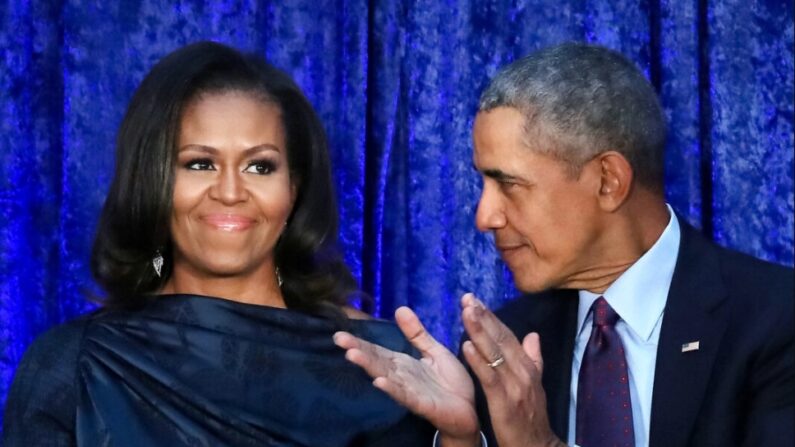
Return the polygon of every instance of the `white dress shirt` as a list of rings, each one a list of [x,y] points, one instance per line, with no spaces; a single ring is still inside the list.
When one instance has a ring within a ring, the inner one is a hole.
[[[672,209],[668,206],[670,217],[669,223],[655,244],[628,269],[601,295],[583,290],[579,291],[578,330],[575,340],[570,393],[568,445],[575,445],[577,391],[580,366],[592,328],[591,304],[602,295],[620,317],[615,328],[622,342],[627,361],[635,441],[635,446],[648,446],[651,404],[657,349],[664,310],[678,254],[680,238],[680,227]]]

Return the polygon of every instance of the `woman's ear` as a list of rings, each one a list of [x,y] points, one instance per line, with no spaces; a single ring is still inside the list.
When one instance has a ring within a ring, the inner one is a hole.
[[[294,206],[300,186],[300,180],[297,175],[290,175],[290,192],[291,210]]]
[[[631,191],[634,176],[632,168],[626,158],[621,154],[615,151],[607,151],[598,155],[594,161],[599,166],[600,172],[600,186],[598,197],[601,208],[606,211],[611,212],[619,208],[627,199]]]

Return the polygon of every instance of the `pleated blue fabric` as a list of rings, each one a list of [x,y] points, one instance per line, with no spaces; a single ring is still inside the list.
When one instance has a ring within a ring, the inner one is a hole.
[[[190,295],[141,296],[139,309],[100,311],[52,329],[36,340],[24,358],[8,399],[3,438],[6,447],[52,446],[59,447],[112,445],[129,447],[156,446],[397,447],[428,444],[433,432],[431,425],[406,410],[371,384],[371,379],[361,368],[345,360],[345,352],[333,344],[331,335],[342,327],[365,339],[401,353],[418,356],[393,323],[381,320],[357,320],[335,321],[290,310],[240,303],[213,297]]]

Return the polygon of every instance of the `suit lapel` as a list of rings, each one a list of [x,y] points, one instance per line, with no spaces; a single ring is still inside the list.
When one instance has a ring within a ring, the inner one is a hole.
[[[577,317],[578,301],[578,293],[573,290],[558,290],[551,292],[550,300],[546,302],[544,312],[537,313],[536,326],[541,338],[542,354],[544,361],[544,372],[542,378],[542,383],[546,394],[548,413],[550,424],[554,432],[566,439],[568,432],[570,393],[571,373]]]
[[[727,324],[727,306],[722,306],[727,294],[721,280],[716,250],[693,229],[682,224],[680,248],[662,323],[657,355],[652,402],[650,429],[650,446],[686,446],[702,401],[720,341]],[[698,342],[698,350],[691,344],[683,353],[683,344]]]

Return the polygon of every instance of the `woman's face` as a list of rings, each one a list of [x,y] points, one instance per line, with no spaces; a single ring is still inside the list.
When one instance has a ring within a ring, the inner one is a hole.
[[[173,240],[173,275],[199,280],[203,278],[274,277],[274,247],[285,226],[293,205],[296,191],[289,174],[285,132],[279,107],[244,92],[227,92],[203,95],[189,103],[182,117],[178,141],[172,214],[170,228]]]

